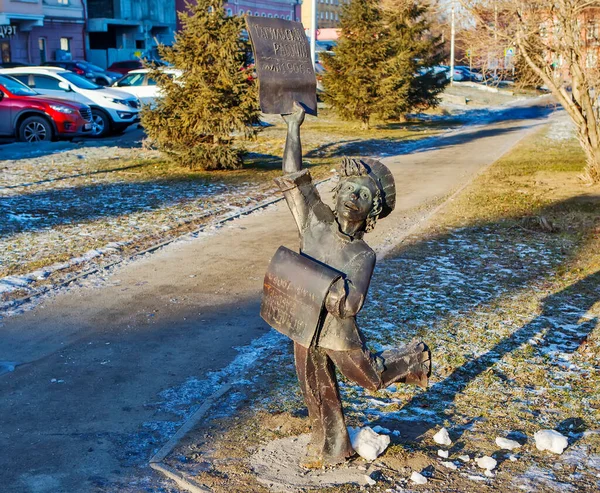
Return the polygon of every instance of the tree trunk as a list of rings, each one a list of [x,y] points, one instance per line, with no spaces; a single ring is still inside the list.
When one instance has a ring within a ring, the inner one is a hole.
[[[589,141],[585,141],[580,137],[580,142],[585,152],[586,156],[586,177],[593,183],[600,183],[600,147],[597,146],[595,147],[590,144]]]

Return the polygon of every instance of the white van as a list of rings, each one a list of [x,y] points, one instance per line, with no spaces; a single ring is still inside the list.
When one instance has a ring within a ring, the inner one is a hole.
[[[0,69],[0,74],[9,75],[24,83],[39,93],[85,104],[91,107],[93,124],[92,135],[98,137],[107,136],[110,132],[119,133],[123,131],[130,125],[139,121],[139,113],[140,103],[137,98],[120,91],[100,86],[74,73],[61,68],[49,67],[24,67]]]

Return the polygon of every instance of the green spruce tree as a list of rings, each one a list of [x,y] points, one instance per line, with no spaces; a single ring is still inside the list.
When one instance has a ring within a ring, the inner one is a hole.
[[[431,67],[438,65],[443,57],[440,40],[429,33],[429,23],[426,18],[427,7],[413,0],[388,0],[382,7],[380,2],[372,0],[353,0],[342,10],[340,40],[333,53],[321,55],[326,69],[323,79],[326,100],[342,118],[349,120],[359,120],[365,128],[372,117],[385,120],[401,118],[407,112],[438,105],[438,97],[448,83],[444,73],[436,73]]]
[[[182,71],[182,76],[174,78],[159,68],[152,68],[150,76],[155,78],[163,94],[154,107],[146,107],[142,112],[142,123],[152,143],[175,161],[190,168],[213,169],[232,169],[241,167],[243,151],[234,135],[252,136],[256,130],[252,125],[259,121],[258,93],[256,87],[244,66],[249,47],[248,43],[242,39],[243,19],[238,17],[227,17],[222,7],[222,0],[198,0],[195,5],[188,5],[189,13],[179,13],[183,26],[171,47],[159,47],[163,59]]]
[[[444,56],[441,39],[431,35],[429,22],[426,15],[428,10],[426,3],[409,0],[389,0],[384,3],[383,16],[389,37],[389,58],[385,61],[383,71],[387,75],[381,79],[380,96],[381,100],[379,117],[383,119],[399,119],[409,112],[437,106],[439,98],[449,81],[444,72],[431,69],[441,64]]]
[[[353,0],[348,4],[343,6],[340,27],[341,33],[333,55],[325,53],[319,56],[326,70],[323,77],[325,92],[324,98],[336,111],[345,120],[358,120],[367,128],[371,117],[377,110],[380,99],[379,93],[380,87],[381,68],[387,57],[387,37],[382,18],[382,13],[377,0]]]

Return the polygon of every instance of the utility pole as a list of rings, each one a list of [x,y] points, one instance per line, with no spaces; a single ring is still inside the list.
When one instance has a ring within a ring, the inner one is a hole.
[[[455,4],[454,0],[452,0],[451,7],[451,25],[450,62],[450,84],[452,87],[454,80],[454,71],[455,49]]]
[[[317,0],[311,0],[311,9],[312,13],[311,20],[311,30],[310,43],[311,57],[313,64],[314,68],[316,61],[316,42],[317,20]]]

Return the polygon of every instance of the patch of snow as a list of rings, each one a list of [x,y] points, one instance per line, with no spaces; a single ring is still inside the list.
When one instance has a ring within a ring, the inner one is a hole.
[[[441,449],[437,451],[437,455],[440,457],[444,458],[448,458],[449,456],[449,452],[446,450],[441,450]]]
[[[433,437],[433,439],[437,444],[444,445],[448,446],[452,444],[452,442],[449,436],[449,434],[446,428],[441,428]]]
[[[415,471],[413,471],[410,478],[415,484],[419,484],[422,485],[427,483],[428,481],[426,477],[419,473]]]
[[[365,460],[372,461],[382,454],[388,446],[390,442],[390,437],[385,435],[379,435],[369,427],[359,428],[361,427],[348,427],[348,432],[353,449]]]
[[[506,450],[511,450],[516,449],[521,447],[520,443],[514,440],[509,439],[502,437],[496,437],[495,442],[501,449]]]
[[[470,456],[465,454],[466,455],[461,455],[457,458],[466,463],[470,462],[471,459]]]
[[[458,469],[457,465],[450,461],[442,461],[441,464],[445,467],[452,470],[456,470]]]
[[[575,491],[575,487],[570,484],[558,481],[552,472],[548,470],[542,469],[536,466],[532,466],[522,475],[514,478],[513,483],[517,488],[528,493],[532,493],[540,491],[548,491],[566,493],[573,491]]]
[[[534,434],[535,443],[538,450],[543,451],[547,450],[556,454],[561,454],[568,447],[568,441],[566,437],[560,433],[554,430],[547,430],[540,430]]]
[[[377,425],[372,428],[372,430],[375,432],[379,434],[391,434],[391,431],[388,429]]]
[[[497,461],[493,458],[488,456],[484,456],[475,459],[476,464],[481,468],[490,471],[494,469],[497,465]]]

